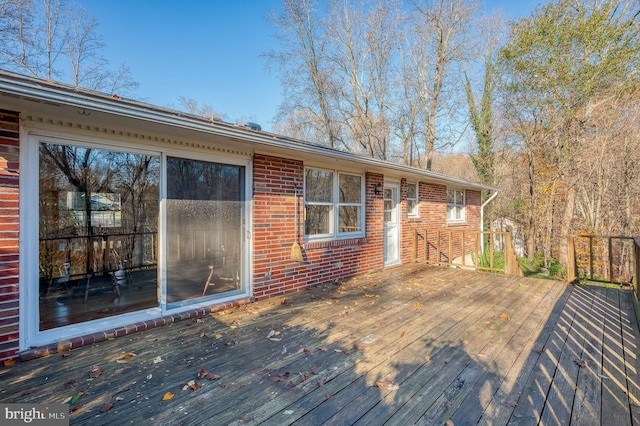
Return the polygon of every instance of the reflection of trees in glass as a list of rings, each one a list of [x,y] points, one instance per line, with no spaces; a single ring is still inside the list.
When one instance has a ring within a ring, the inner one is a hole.
[[[135,235],[144,230],[156,232],[158,212],[159,157],[75,146],[46,143],[41,143],[40,148],[40,268],[45,278],[54,274],[61,257],[66,257],[64,261],[73,263],[76,274],[92,271],[92,260],[89,254],[89,246],[102,240],[105,230],[97,227],[93,218],[103,214],[94,210],[105,211],[103,203],[96,203],[96,196],[102,200],[120,200],[113,205],[118,211],[119,220],[111,222],[115,227],[109,227],[109,234],[129,234],[129,240],[118,243],[128,252],[119,255],[130,257],[142,240],[136,241]]]

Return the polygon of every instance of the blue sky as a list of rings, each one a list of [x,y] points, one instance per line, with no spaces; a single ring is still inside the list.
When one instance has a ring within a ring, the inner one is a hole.
[[[136,98],[155,105],[180,109],[179,98],[183,96],[212,106],[230,121],[240,120],[260,123],[264,130],[270,130],[272,121],[281,98],[281,88],[275,71],[267,71],[263,54],[275,47],[271,28],[266,18],[269,12],[278,8],[281,0],[188,0],[180,1],[156,0],[152,1],[130,0],[77,0],[98,22],[97,30],[107,46],[105,54],[113,66],[126,62],[134,79],[140,83]],[[528,15],[540,1],[524,0],[487,0],[487,9],[501,8],[506,16],[514,18]]]

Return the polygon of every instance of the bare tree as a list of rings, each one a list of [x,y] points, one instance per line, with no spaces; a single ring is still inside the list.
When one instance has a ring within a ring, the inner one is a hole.
[[[180,104],[184,109],[187,113],[199,116],[211,121],[223,121],[225,118],[224,114],[218,112],[209,104],[205,103],[201,103],[191,98],[185,97],[183,96],[178,99]]]
[[[332,70],[326,55],[327,36],[321,3],[314,0],[282,0],[282,11],[279,15],[271,14],[270,20],[275,29],[275,36],[282,47],[280,52],[272,51],[265,55],[271,64],[280,67],[286,102],[280,105],[276,130],[288,130],[288,134],[297,137],[301,136],[309,140],[326,144],[333,148],[341,147],[340,126],[334,116]]]
[[[0,0],[0,32],[5,36],[0,46],[0,58],[4,68],[12,71],[25,73],[33,77],[51,80],[55,79],[78,86],[113,94],[128,95],[139,86],[132,78],[130,70],[123,64],[113,70],[109,62],[103,55],[105,45],[96,30],[97,24],[95,17],[89,16],[84,8],[75,4],[68,4],[61,0]],[[64,61],[65,55],[69,62]]]
[[[414,7],[411,19],[411,30],[407,38],[408,43],[406,47],[410,61],[404,69],[405,73],[404,78],[408,84],[413,84],[413,92],[422,112],[423,140],[426,169],[431,169],[434,151],[459,142],[464,127],[456,126],[462,112],[461,94],[463,89],[460,83],[460,67],[470,60],[475,45],[473,32],[475,15],[478,9],[477,3],[473,0],[433,0],[424,2],[411,2]]]

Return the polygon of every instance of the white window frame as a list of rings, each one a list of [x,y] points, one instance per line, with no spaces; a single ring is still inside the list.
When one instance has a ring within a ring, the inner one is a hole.
[[[447,208],[446,215],[447,213],[447,223],[465,222],[466,198],[466,193],[465,189],[457,188],[447,188],[446,200],[447,200],[446,206]],[[449,202],[449,193],[453,191],[453,203]],[[460,211],[460,218],[456,218],[455,211]],[[462,201],[458,200],[458,193],[462,193]],[[453,217],[450,217],[450,207],[453,207]]]
[[[419,217],[419,184],[416,182],[407,182],[407,199],[406,197],[407,205],[407,216],[413,218]],[[408,189],[410,185],[415,186],[415,197],[410,198],[408,194],[409,193]],[[410,209],[409,201],[414,201],[413,209]]]
[[[304,197],[304,207],[305,215],[304,220],[306,220],[306,209],[308,205],[326,205],[331,206],[331,211],[329,221],[329,232],[322,234],[314,234],[310,235],[306,234],[306,226],[303,226],[304,238],[305,241],[311,241],[334,240],[365,237],[365,178],[362,174],[318,167],[309,166],[304,168],[304,174],[305,178],[303,191]],[[329,172],[333,174],[332,191],[332,202],[308,202],[306,198],[306,190],[307,186],[306,177],[308,170],[313,170]],[[339,187],[340,177],[346,175],[356,176],[360,178],[360,203],[352,203],[340,202],[339,197]],[[359,221],[361,225],[361,230],[352,232],[339,232],[339,214],[340,208],[345,206],[355,206],[360,207]]]
[[[212,304],[212,298],[203,298],[185,306],[171,307],[166,304],[165,252],[166,220],[164,211],[166,204],[166,157],[171,156],[217,162],[245,167],[245,228],[247,232],[244,250],[245,261],[241,272],[246,282],[245,289],[241,293],[215,298],[215,303],[222,303],[252,294],[251,271],[251,244],[248,230],[252,229],[251,201],[253,197],[252,190],[252,163],[250,159],[221,156],[194,150],[188,152],[164,146],[159,149],[151,145],[138,144],[125,137],[114,139],[97,136],[84,132],[64,132],[46,126],[22,127],[20,134],[20,162],[22,170],[20,177],[20,186],[28,196],[20,198],[20,232],[21,238],[19,262],[20,285],[19,308],[20,313],[19,328],[19,350],[40,346],[75,337],[103,331],[108,328],[115,328],[176,313],[207,307]],[[158,284],[162,289],[156,307],[68,325],[40,331],[39,326],[39,292],[38,287],[27,283],[39,283],[39,272],[28,259],[39,259],[39,226],[32,226],[39,223],[39,145],[41,141],[110,150],[123,150],[127,152],[159,156],[161,160],[160,183],[160,202],[158,240],[158,258],[162,260],[158,267]]]

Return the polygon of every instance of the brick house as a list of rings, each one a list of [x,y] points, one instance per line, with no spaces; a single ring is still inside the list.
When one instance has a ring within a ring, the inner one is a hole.
[[[359,156],[241,126],[199,118],[171,110],[11,74],[0,71],[0,360],[19,357],[27,359],[162,325],[240,303],[411,261],[412,227],[479,230],[482,191],[496,189],[422,170]]]

